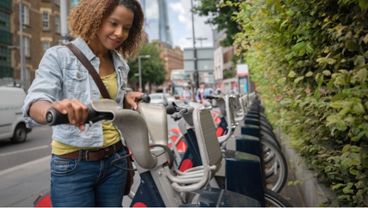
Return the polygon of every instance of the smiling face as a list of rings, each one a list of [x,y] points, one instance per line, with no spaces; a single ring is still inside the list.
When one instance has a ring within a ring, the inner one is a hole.
[[[97,34],[97,37],[100,43],[103,48],[110,50],[116,49],[118,47],[128,38],[130,29],[132,26],[134,18],[134,13],[122,5],[118,5],[114,10],[102,23],[101,27]]]

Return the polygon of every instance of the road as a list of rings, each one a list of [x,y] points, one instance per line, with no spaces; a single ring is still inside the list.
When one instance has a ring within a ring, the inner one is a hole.
[[[51,151],[50,145],[51,131],[50,127],[45,126],[45,127],[34,128],[29,134],[27,139],[25,143],[14,144],[7,140],[0,140],[0,171],[31,161],[38,159],[45,156],[49,155]]]
[[[30,133],[26,142],[18,144],[14,144],[7,140],[0,141],[0,207],[12,207],[17,206],[26,207],[33,206],[33,202],[40,193],[49,189],[49,164],[51,129],[50,127],[42,127],[38,128],[34,128]]]

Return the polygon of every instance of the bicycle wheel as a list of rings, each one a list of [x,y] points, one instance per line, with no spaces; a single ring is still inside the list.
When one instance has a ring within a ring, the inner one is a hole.
[[[268,140],[261,139],[261,143],[263,147],[264,151],[266,149],[267,151],[265,155],[264,153],[262,160],[264,159],[263,158],[267,158],[268,162],[263,161],[265,177],[266,183],[266,187],[275,192],[280,192],[286,183],[287,181],[288,172],[288,168],[286,160],[284,156],[278,147],[272,142]],[[272,154],[272,159],[270,160],[268,155],[267,154]]]
[[[264,195],[265,195],[266,207],[292,207],[292,205],[285,199],[280,195],[275,192],[266,189]]]
[[[271,132],[264,130],[261,126],[261,132],[260,130],[261,136],[262,139],[266,139],[272,142],[280,149],[281,149],[281,146],[278,140],[273,132]]]

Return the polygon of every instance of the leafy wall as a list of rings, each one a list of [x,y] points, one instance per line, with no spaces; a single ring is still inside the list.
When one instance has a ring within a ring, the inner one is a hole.
[[[242,30],[236,37],[235,45],[239,54],[243,55],[244,61],[250,65],[250,73],[265,104],[268,115],[275,124],[281,127],[292,139],[292,143],[307,160],[311,167],[319,173],[319,179],[324,182],[337,194],[339,205],[352,206],[368,206],[368,81],[367,77],[368,47],[368,0],[249,0],[241,3],[233,3],[224,0],[225,4],[240,7],[236,20],[240,23]]]

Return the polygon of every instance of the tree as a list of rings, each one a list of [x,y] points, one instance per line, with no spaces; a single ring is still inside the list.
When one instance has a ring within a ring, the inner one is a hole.
[[[234,36],[240,31],[240,27],[237,21],[234,20],[234,18],[240,10],[239,3],[243,0],[229,0],[225,1],[221,0],[201,0],[200,3],[193,8],[193,12],[201,16],[209,16],[209,20],[207,22],[217,27],[217,31],[225,31],[227,35],[225,39],[221,41],[221,45],[225,46],[231,46],[234,41]]]
[[[140,55],[150,55],[150,58],[141,58],[142,85],[144,87],[147,83],[151,89],[152,84],[159,85],[163,83],[165,78],[165,73],[164,64],[160,57],[160,53],[158,43],[148,43],[143,46],[139,54]],[[129,83],[133,86],[138,86],[139,77],[138,76],[138,57],[133,60],[128,62],[130,68],[129,79]]]

